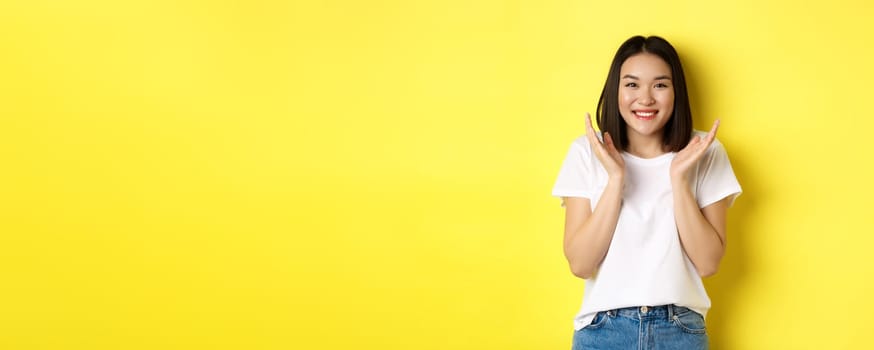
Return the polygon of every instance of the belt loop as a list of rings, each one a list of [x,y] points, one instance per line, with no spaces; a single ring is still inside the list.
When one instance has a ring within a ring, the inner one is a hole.
[[[674,313],[673,304],[668,304],[667,307],[668,315],[668,319],[671,320],[673,319],[674,315]]]

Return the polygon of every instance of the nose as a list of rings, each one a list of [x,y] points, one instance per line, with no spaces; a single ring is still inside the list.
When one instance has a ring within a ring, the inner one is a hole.
[[[640,96],[639,97],[638,102],[642,105],[648,106],[652,105],[656,102],[651,92],[647,89],[643,89]]]

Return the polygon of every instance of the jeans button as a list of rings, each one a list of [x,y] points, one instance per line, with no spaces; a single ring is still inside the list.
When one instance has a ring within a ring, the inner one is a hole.
[[[646,314],[648,311],[648,307],[646,306],[642,306],[641,308],[641,312],[644,314]]]

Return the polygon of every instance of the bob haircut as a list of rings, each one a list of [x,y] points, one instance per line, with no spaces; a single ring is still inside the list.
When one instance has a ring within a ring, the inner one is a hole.
[[[613,60],[603,89],[599,99],[597,110],[597,124],[601,131],[609,133],[620,151],[627,151],[629,144],[627,134],[627,125],[620,113],[618,97],[621,65],[630,57],[642,53],[649,53],[658,56],[670,66],[672,77],[672,84],[674,91],[674,108],[669,119],[663,128],[663,144],[666,151],[679,152],[690,142],[692,134],[692,117],[685,79],[679,56],[673,46],[663,38],[656,36],[634,36],[623,43],[617,51]]]

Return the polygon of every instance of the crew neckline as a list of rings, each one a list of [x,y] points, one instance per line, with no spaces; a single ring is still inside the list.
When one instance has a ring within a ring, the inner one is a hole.
[[[676,154],[676,152],[667,152],[652,158],[643,158],[632,154],[628,152],[621,152],[624,159],[637,163],[644,164],[656,164],[661,163],[665,161],[672,160]]]

